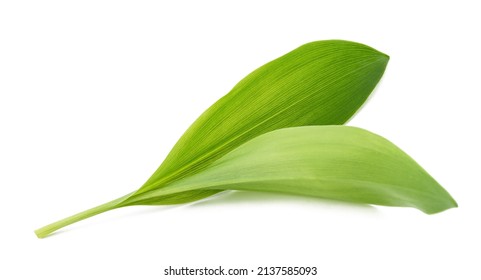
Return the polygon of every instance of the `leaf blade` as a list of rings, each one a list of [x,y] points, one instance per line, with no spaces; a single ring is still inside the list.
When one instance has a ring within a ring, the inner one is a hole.
[[[413,207],[430,214],[440,212],[458,206],[453,198],[421,167],[408,155],[386,139],[362,129],[344,126],[312,126],[281,129],[260,136],[240,146],[215,162],[207,169],[199,173],[172,183],[167,186],[143,195],[161,198],[163,194],[199,190],[238,190],[280,192],[354,202],[391,206]],[[142,194],[132,199],[141,205]]]
[[[360,108],[382,76],[388,61],[388,56],[364,45],[347,41],[331,40],[313,42],[302,46],[287,54],[260,67],[238,83],[231,91],[212,106],[198,118],[179,140],[160,167],[136,193],[140,193],[154,189],[201,171],[213,162],[235,148],[255,137],[267,132],[281,128],[308,125],[343,124]]]

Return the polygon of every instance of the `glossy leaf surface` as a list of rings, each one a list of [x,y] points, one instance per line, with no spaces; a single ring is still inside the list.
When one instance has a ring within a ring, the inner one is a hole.
[[[381,78],[388,61],[388,56],[362,44],[347,41],[330,40],[308,43],[275,60],[268,63],[254,71],[242,80],[227,94],[202,114],[185,133],[177,143],[159,168],[137,193],[143,192],[164,186],[169,183],[196,173],[206,168],[209,164],[250,139],[270,131],[281,128],[310,125],[323,125],[342,124],[349,120],[365,101]]]

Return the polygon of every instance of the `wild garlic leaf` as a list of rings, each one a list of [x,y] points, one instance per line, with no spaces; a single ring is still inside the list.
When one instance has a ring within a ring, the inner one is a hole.
[[[297,126],[343,124],[354,115],[370,94],[382,76],[390,57],[368,46],[353,42],[337,40],[313,42],[302,46],[283,56],[270,62],[254,71],[238,83],[231,91],[212,106],[197,119],[181,138],[158,169],[140,189],[123,197],[48,225],[36,231],[37,236],[43,237],[65,226],[106,211],[125,206],[142,194],[146,195],[165,187],[178,180],[183,179],[203,171],[211,164],[237,147],[258,136],[277,129]],[[141,201],[145,204],[176,204],[198,200],[222,191],[222,189],[195,189],[152,197]]]
[[[365,101],[380,79],[389,60],[388,56],[368,46],[353,42],[337,40],[327,40],[308,43],[268,63],[254,71],[238,83],[229,93],[214,104],[197,119],[179,140],[162,164],[149,179],[136,193],[140,193],[158,188],[176,180],[192,175],[204,169],[211,163],[245,142],[264,133],[280,128],[311,125],[323,125],[342,124],[349,120]],[[163,200],[158,204],[166,204]]]
[[[359,128],[344,126],[307,126],[282,129],[264,134],[242,145],[220,158],[203,171],[172,183],[156,190],[132,196],[123,203],[129,205],[147,204],[167,195],[172,196],[178,193],[195,190],[240,190],[284,193],[318,197],[360,203],[393,206],[414,207],[430,215],[457,206],[453,198],[421,167],[409,156],[385,138]]]

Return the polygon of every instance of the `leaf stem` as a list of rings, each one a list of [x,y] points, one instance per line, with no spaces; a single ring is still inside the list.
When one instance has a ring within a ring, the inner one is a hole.
[[[50,224],[36,230],[34,231],[38,238],[43,238],[60,229],[71,224],[75,223],[88,218],[102,213],[111,210],[122,207],[121,203],[132,194],[127,195],[119,198],[106,203],[84,211]]]

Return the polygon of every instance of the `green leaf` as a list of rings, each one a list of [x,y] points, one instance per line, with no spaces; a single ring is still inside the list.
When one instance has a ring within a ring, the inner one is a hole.
[[[414,207],[428,214],[436,213],[457,206],[454,200],[429,174],[404,152],[386,139],[362,129],[345,126],[307,126],[282,129],[264,134],[240,146],[216,161],[207,169],[192,176],[179,180],[159,189],[130,197],[123,204],[130,205],[149,204],[166,196],[173,196],[178,193],[195,190],[241,190],[285,193],[318,197],[352,202],[392,206]]]
[[[342,124],[349,120],[365,101],[380,79],[388,62],[388,56],[368,46],[352,42],[335,40],[308,43],[275,60],[268,63],[254,71],[238,83],[229,93],[214,104],[198,118],[179,140],[162,164],[146,183],[136,193],[140,193],[158,188],[176,180],[192,175],[206,168],[211,163],[236,147],[257,136],[280,128],[310,125],[323,125]],[[158,204],[166,204],[162,200]]]
[[[103,212],[125,206],[129,198],[164,188],[172,183],[204,171],[215,161],[246,142],[260,135],[281,128],[311,125],[323,125],[342,124],[349,120],[365,101],[382,76],[390,57],[368,46],[352,42],[337,40],[313,42],[302,46],[279,58],[270,62],[254,71],[238,83],[231,91],[212,106],[198,118],[179,140],[162,164],[140,189],[123,197],[49,225],[36,231],[38,237],[43,237],[62,227]],[[222,191],[221,189],[201,189],[175,193],[175,195],[163,195],[144,200],[143,204],[175,204],[198,200]]]

